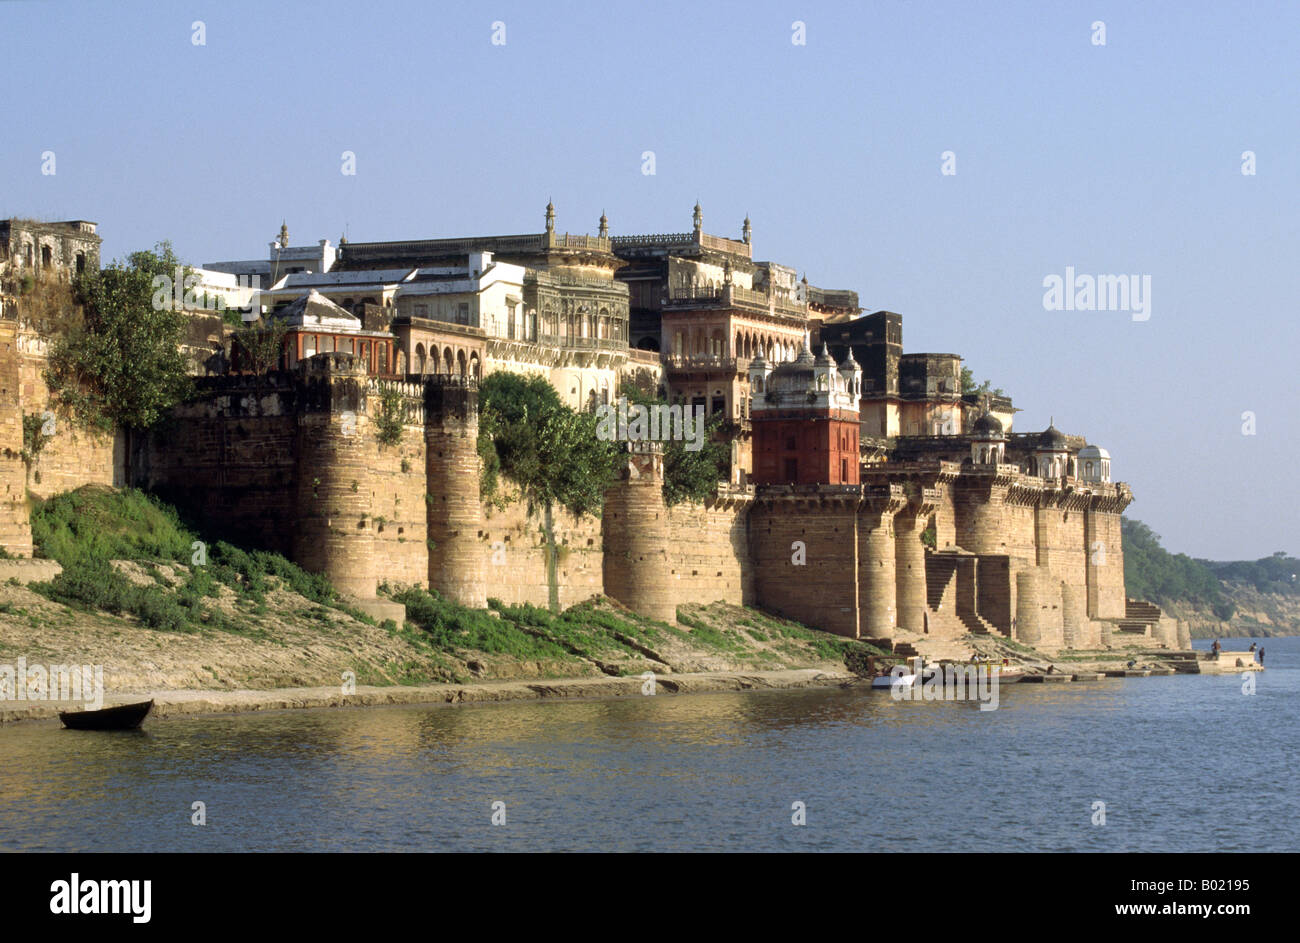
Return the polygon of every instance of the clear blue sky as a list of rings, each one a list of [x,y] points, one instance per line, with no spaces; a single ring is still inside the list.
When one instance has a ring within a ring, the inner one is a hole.
[[[1300,3],[979,3],[894,0],[872,3],[370,3],[0,3],[6,85],[0,104],[0,214],[98,220],[108,258],[169,238],[188,261],[260,257],[285,218],[296,245],[346,232],[354,241],[540,231],[546,199],[554,198],[560,231],[593,232],[603,208],[615,233],[686,230],[698,196],[709,232],[736,236],[747,211],[753,219],[756,257],[796,265],[814,284],[857,289],[866,308],[901,311],[907,351],[952,351],[1015,397],[1022,431],[1056,424],[1107,448],[1138,497],[1128,513],[1151,524],[1171,549],[1214,558],[1255,558],[1280,549],[1300,553],[1296,466],[1297,238],[1300,227]],[[1043,278],[1069,265],[1081,273],[1151,275],[1151,320],[1136,323],[1124,312],[1045,312]],[[57,175],[41,176],[41,152],[56,152]],[[955,151],[957,175],[940,175],[940,154]],[[1242,151],[1256,152],[1258,175],[1242,176]],[[340,174],[342,151],[356,152],[357,175]],[[191,45],[192,21],[206,23],[206,47]],[[793,21],[806,22],[807,46],[791,44]],[[642,151],[656,152],[656,175],[641,174]],[[1107,45],[1093,46],[1091,23],[1105,21]],[[1243,436],[1241,414],[1257,414],[1257,436]],[[506,23],[506,45],[490,43],[495,20]]]

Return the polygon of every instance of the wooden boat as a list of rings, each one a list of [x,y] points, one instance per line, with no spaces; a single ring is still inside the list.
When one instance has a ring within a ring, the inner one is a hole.
[[[125,730],[137,728],[152,709],[154,701],[150,701],[109,707],[97,710],[85,711],[59,712],[59,716],[66,728],[82,730]]]
[[[905,687],[910,686],[915,683],[918,675],[914,674],[907,674],[896,677],[891,674],[874,677],[871,681],[871,685],[873,689],[891,689],[896,685],[900,687]]]
[[[1019,682],[1025,677],[1026,673],[1023,668],[979,663],[958,663],[951,664],[951,669],[959,669],[963,671],[972,668],[976,669],[978,677],[983,677],[989,680],[996,678],[999,684],[1011,684]],[[935,677],[938,667],[928,667],[923,670],[922,677],[923,682],[929,682]]]

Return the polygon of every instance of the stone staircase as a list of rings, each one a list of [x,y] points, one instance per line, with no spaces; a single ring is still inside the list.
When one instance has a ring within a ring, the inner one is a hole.
[[[978,635],[992,635],[1003,638],[1007,636],[977,613],[972,605],[963,599],[956,586],[958,565],[955,559],[938,554],[926,554],[927,604],[932,625],[953,617],[966,632]],[[944,607],[945,600],[949,605]]]
[[[943,599],[951,584],[955,583],[957,565],[954,560],[935,554],[927,554],[925,566],[926,574],[927,606],[933,612],[940,612]]]
[[[1154,628],[1159,622],[1163,612],[1156,606],[1143,600],[1126,599],[1126,613],[1125,618],[1118,621],[1116,627],[1118,632],[1131,636],[1154,637]]]

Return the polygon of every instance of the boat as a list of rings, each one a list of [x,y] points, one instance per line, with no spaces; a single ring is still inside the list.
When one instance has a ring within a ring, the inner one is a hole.
[[[976,677],[996,678],[999,684],[1010,684],[1020,682],[1026,675],[1025,670],[1019,667],[1004,666],[991,664],[985,662],[973,663],[954,662],[949,664],[949,670],[960,670],[965,672],[973,668],[977,673]],[[941,666],[932,665],[925,668],[922,673],[922,682],[929,682],[934,679]]]
[[[874,689],[890,689],[895,686],[906,687],[913,685],[917,679],[917,675],[913,673],[896,676],[891,674],[874,677],[871,681],[871,687]]]
[[[154,700],[110,707],[97,710],[58,712],[61,719],[66,728],[81,730],[125,730],[137,728],[152,709]]]

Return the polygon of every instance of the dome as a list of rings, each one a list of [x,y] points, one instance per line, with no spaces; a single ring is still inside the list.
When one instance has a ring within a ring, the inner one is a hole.
[[[1053,425],[1049,425],[1048,429],[1041,433],[1039,447],[1045,449],[1061,451],[1067,449],[1068,445],[1065,435]]]
[[[816,365],[816,361],[806,345],[803,345],[796,359],[781,363],[773,370],[774,375],[787,376],[806,374],[811,376]]]
[[[1106,450],[1097,446],[1089,444],[1078,451],[1078,458],[1082,460],[1087,459],[1091,459],[1096,460],[1100,459],[1109,460],[1110,456]]]
[[[836,366],[829,352],[828,345],[824,342],[821,353],[817,357],[815,362],[817,366],[830,367]]]
[[[974,435],[986,437],[1002,437],[1004,433],[1001,421],[991,414],[985,413],[973,422],[972,431]]]

